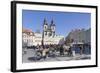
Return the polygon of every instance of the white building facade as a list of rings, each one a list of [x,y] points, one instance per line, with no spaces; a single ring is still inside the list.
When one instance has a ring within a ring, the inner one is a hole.
[[[22,32],[22,42],[23,46],[29,46],[33,45],[34,39],[34,34],[31,30],[25,29],[23,29]]]
[[[36,45],[34,46],[38,45],[42,45],[42,39],[44,44],[44,45],[55,44],[62,44],[64,41],[64,37],[62,36],[58,36],[50,37],[46,37],[42,38],[42,34],[36,33],[35,33],[33,45]]]

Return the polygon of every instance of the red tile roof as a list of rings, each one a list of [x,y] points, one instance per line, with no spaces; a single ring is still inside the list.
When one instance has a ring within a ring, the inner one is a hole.
[[[34,35],[34,33],[32,30],[23,28],[22,31],[22,33],[27,33],[29,35]],[[33,34],[29,34],[32,33],[33,33]]]

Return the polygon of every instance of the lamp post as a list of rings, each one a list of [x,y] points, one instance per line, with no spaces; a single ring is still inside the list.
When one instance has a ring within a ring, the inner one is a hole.
[[[44,32],[42,32],[42,39],[41,43],[43,50],[44,48]]]

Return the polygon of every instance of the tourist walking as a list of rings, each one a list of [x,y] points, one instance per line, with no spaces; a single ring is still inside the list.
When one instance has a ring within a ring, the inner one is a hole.
[[[46,49],[43,49],[42,54],[43,59],[45,60],[46,58]]]

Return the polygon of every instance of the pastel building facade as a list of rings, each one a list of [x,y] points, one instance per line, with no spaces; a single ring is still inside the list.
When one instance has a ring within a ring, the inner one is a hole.
[[[25,46],[31,46],[33,44],[34,40],[34,34],[31,30],[25,29],[23,29],[22,32],[22,45]]]

